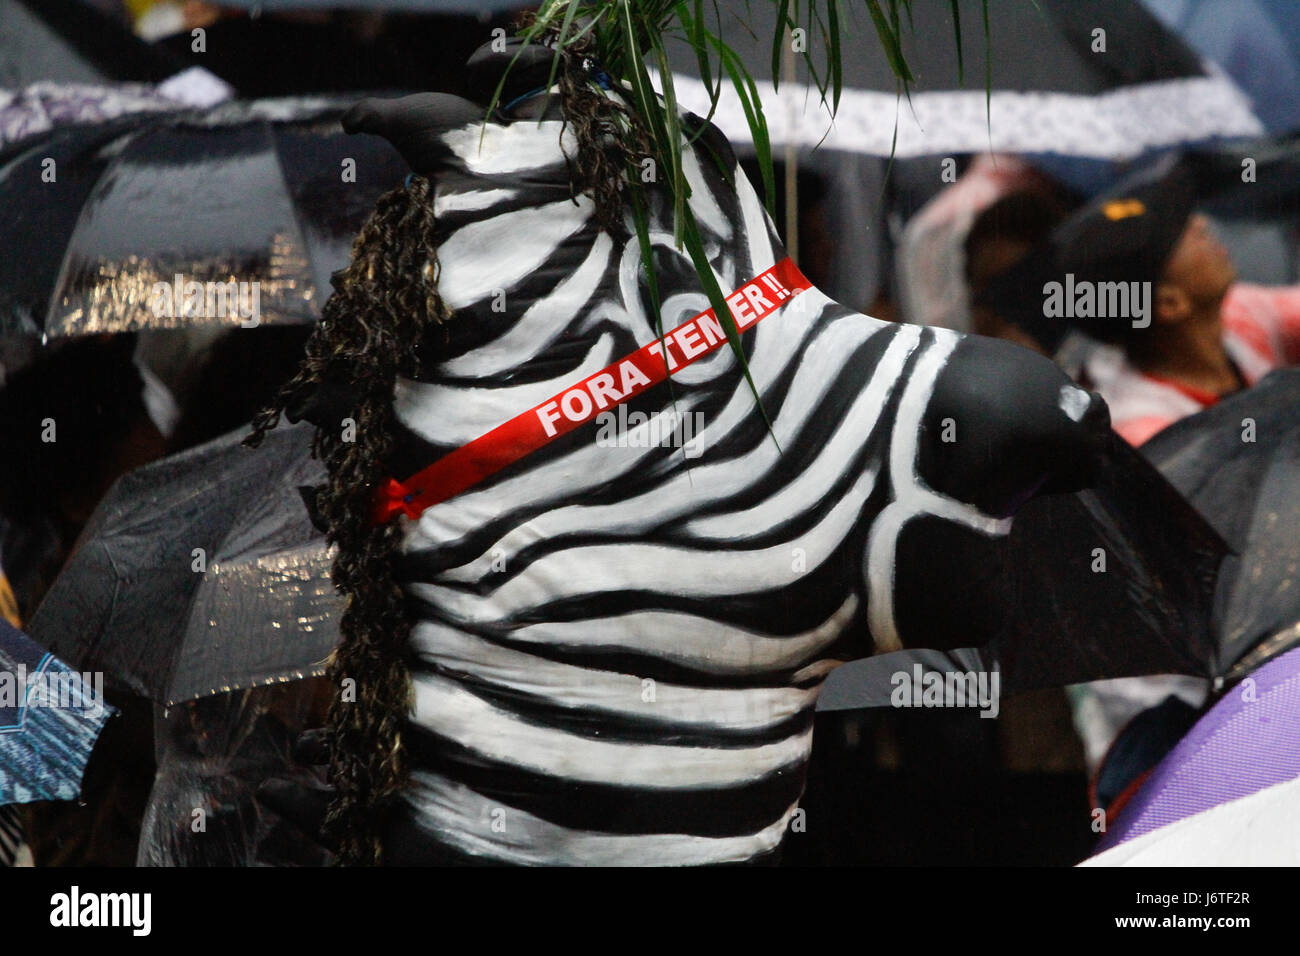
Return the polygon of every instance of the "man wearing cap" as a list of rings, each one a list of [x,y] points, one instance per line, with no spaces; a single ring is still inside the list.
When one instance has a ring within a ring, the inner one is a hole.
[[[1133,445],[1139,445],[1173,422],[1216,403],[1222,397],[1253,384],[1275,368],[1300,362],[1300,289],[1262,287],[1238,282],[1231,256],[1215,239],[1204,216],[1193,214],[1194,180],[1185,166],[1168,161],[1132,179],[1073,214],[1052,236],[1055,282],[1044,285],[1044,313],[1116,347],[1097,351],[1084,366],[1084,384],[1102,394],[1110,407],[1114,429]],[[1106,307],[1126,298],[1128,307],[1116,313]]]
[[[1232,258],[1214,237],[1204,216],[1194,214],[1195,179],[1186,165],[1172,158],[1130,178],[1069,216],[1029,258],[1032,275],[1041,282],[1043,322],[1061,334],[1069,325],[1106,344],[1088,357],[1078,378],[1107,401],[1115,430],[1135,447],[1178,420],[1213,405],[1225,396],[1255,383],[1276,367],[1300,362],[1300,288],[1269,288],[1237,282]],[[1093,775],[1092,800],[1114,816],[1142,783],[1147,773],[1194,722],[1207,693],[1206,681],[1177,674],[1096,682],[1070,689],[1076,722]]]

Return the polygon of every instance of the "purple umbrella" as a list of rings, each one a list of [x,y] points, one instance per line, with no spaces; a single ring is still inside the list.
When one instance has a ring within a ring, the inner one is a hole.
[[[1138,792],[1104,834],[1098,846],[1099,853],[1215,808],[1247,798],[1300,777],[1300,648],[1273,659],[1226,693],[1154,770]],[[1265,840],[1283,839],[1286,834],[1276,832],[1262,819]],[[1294,824],[1289,829],[1293,847],[1300,834]]]

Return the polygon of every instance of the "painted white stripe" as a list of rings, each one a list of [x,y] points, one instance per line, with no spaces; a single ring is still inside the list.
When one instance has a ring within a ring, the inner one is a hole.
[[[648,301],[648,292],[643,292],[641,251],[638,238],[632,234],[625,243],[619,265],[618,278],[620,294],[619,311],[614,313],[638,343],[649,343],[659,336],[654,321],[642,304]],[[649,228],[648,239],[652,248],[681,258],[685,266],[690,260],[677,248],[671,232]],[[725,274],[714,263],[714,276],[725,293],[735,289],[734,276]],[[710,361],[704,358],[698,364]]]
[[[561,281],[550,294],[535,301],[504,334],[475,350],[442,363],[439,371],[447,376],[464,377],[488,376],[519,367],[539,354],[559,336],[565,334],[574,316],[596,296],[609,265],[614,243],[608,234],[601,232],[593,242],[589,253],[581,265]]]
[[[490,189],[451,193],[443,192],[440,186],[434,201],[434,210],[435,218],[454,212],[474,211],[486,209],[517,195],[518,189]]]
[[[761,274],[774,265],[778,258],[784,258],[786,252],[777,239],[775,230],[767,211],[742,168],[738,164],[734,178],[737,197],[740,202],[743,221],[744,236],[750,260],[745,279]],[[820,290],[811,289],[799,296],[795,303],[809,308],[813,301],[809,296],[814,292],[821,297]]]
[[[437,250],[440,265],[438,290],[448,308],[454,310],[489,297],[497,290],[510,290],[526,279],[567,239],[582,228],[590,217],[594,205],[588,197],[580,196],[573,201],[567,199],[535,208],[525,208],[466,225],[447,238]],[[493,255],[484,255],[484,250],[493,250]]]
[[[698,146],[682,151],[682,168],[690,187],[688,205],[703,230],[703,235],[724,243],[732,241],[734,227],[717,202],[701,169],[697,152]]]
[[[646,655],[684,665],[709,674],[744,674],[768,672],[798,666],[821,652],[841,636],[858,611],[858,596],[850,594],[834,614],[816,628],[789,636],[775,637],[707,618],[672,611],[643,611],[605,618],[529,625],[507,632],[511,641],[573,648],[600,647]]]
[[[817,690],[789,687],[759,687],[739,689],[696,688],[654,680],[652,700],[646,700],[648,686],[636,675],[554,662],[534,655],[503,647],[435,622],[418,622],[412,633],[412,648],[427,661],[513,691],[534,695],[562,708],[605,712],[613,715],[692,724],[702,728],[759,729],[781,722],[814,705]]]
[[[824,659],[809,664],[792,675],[792,683],[801,683],[814,679],[823,679],[846,661],[835,659]],[[814,689],[819,696],[822,688],[819,683]]]
[[[747,509],[716,513],[691,521],[685,528],[693,537],[720,540],[743,540],[765,532],[779,522],[792,519],[816,507],[829,495],[832,485],[843,476],[845,463],[853,459],[874,432],[885,404],[901,377],[906,362],[920,341],[920,329],[913,326],[901,326],[894,336],[868,382],[815,459],[796,479],[765,500]],[[867,470],[874,476],[878,468],[874,465]]]
[[[479,388],[434,384],[399,378],[394,388],[394,411],[399,421],[426,440],[442,445],[463,445],[483,435],[550,398],[565,388],[605,368],[617,358],[612,334],[606,333],[594,343],[577,369],[565,372],[562,377],[500,388]]]
[[[484,132],[484,124],[474,123],[442,134],[442,140],[461,162],[469,173],[476,175],[498,175],[530,171],[563,161],[563,155],[576,156],[578,152],[577,140],[572,128],[565,129],[561,141],[562,122],[557,120],[536,121],[529,120],[507,124],[487,123]]]
[[[797,736],[753,747],[689,747],[596,740],[521,721],[477,697],[450,680],[430,674],[414,674],[413,679],[413,723],[441,735],[489,759],[542,774],[573,781],[659,789],[727,787],[749,783],[807,759],[811,747],[812,727]]]
[[[878,515],[869,532],[866,559],[865,578],[869,593],[868,620],[878,653],[902,648],[894,613],[894,590],[898,536],[903,526],[914,517],[925,514],[945,519],[988,535],[1004,535],[1011,529],[1012,520],[989,517],[970,505],[937,493],[926,487],[916,469],[921,424],[936,382],[961,337],[945,330],[936,330],[935,341],[918,359],[903,393],[891,436],[889,474],[894,498]]]
[[[752,835],[727,837],[706,837],[673,833],[640,835],[614,834],[566,828],[486,797],[461,784],[432,773],[416,771],[411,774],[407,799],[418,812],[418,824],[441,841],[461,851],[500,862],[524,865],[601,866],[698,865],[747,861],[778,846],[798,805],[787,808],[776,821]]]

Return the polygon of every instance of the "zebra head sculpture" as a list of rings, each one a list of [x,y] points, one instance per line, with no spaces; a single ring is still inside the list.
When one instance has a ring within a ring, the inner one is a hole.
[[[408,477],[491,434],[502,465],[386,525],[409,618],[400,640],[410,655],[409,719],[388,737],[410,765],[382,837],[387,862],[439,862],[700,864],[773,860],[802,794],[818,693],[825,676],[842,661],[900,647],[977,645],[998,628],[997,594],[983,587],[993,547],[1030,496],[1087,484],[1109,425],[1106,407],[1043,358],[1004,342],[879,321],[838,304],[798,276],[725,137],[697,116],[681,116],[694,141],[683,156],[691,203],[718,284],[733,296],[750,381],[714,325],[690,324],[709,308],[691,260],[676,248],[672,205],[652,185],[647,213],[663,330],[656,323],[630,206],[618,222],[600,223],[596,201],[573,186],[581,125],[544,97],[525,98],[483,120],[500,62],[477,102],[435,93],[360,103],[344,121],[350,132],[386,136],[411,164],[403,222],[420,217],[427,243],[371,263],[356,282],[382,288],[395,261],[436,281],[438,321],[397,333],[418,359],[393,379],[383,466],[400,491]],[[345,369],[297,406],[298,413],[332,430],[349,407]],[[668,380],[647,384],[606,370],[653,346]],[[532,416],[545,438],[513,455],[499,429]],[[364,233],[353,266],[366,258]]]

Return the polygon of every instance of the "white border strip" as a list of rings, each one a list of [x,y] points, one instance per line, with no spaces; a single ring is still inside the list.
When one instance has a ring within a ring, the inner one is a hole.
[[[1222,73],[1127,86],[1099,95],[1029,92],[993,91],[987,108],[983,89],[912,93],[910,103],[888,92],[844,88],[833,130],[828,108],[823,108],[815,86],[788,82],[775,92],[769,81],[758,81],[772,144],[812,147],[821,142],[823,148],[883,156],[891,155],[897,119],[897,158],[950,153],[980,153],[991,149],[1001,152],[1051,152],[1098,159],[1128,159],[1151,149],[1212,137],[1256,136],[1265,132],[1245,95]],[[747,122],[733,89],[726,83],[713,121],[732,143],[751,143]],[[680,105],[702,116],[708,115],[708,92],[699,78],[675,73],[674,82]]]

